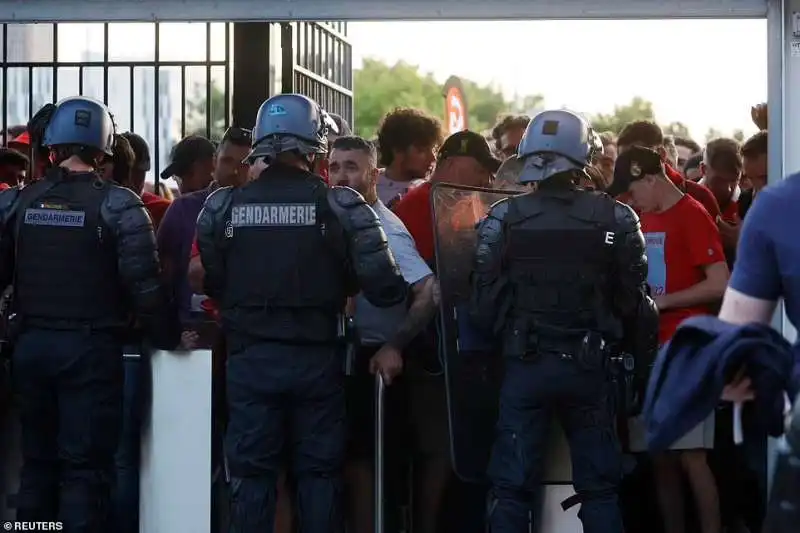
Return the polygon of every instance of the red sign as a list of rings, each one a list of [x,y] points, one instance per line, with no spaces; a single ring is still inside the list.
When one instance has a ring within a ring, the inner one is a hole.
[[[468,119],[467,106],[460,81],[457,77],[453,76],[447,80],[444,88],[445,104],[445,117],[448,135],[450,135],[468,129]]]

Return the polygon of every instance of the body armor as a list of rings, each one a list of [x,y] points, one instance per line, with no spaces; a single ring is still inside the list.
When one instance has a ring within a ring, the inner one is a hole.
[[[619,337],[621,333],[619,324],[613,317],[609,292],[609,276],[612,271],[613,251],[614,202],[606,196],[580,191],[541,192],[510,199],[506,218],[506,248],[507,275],[512,288],[511,307],[513,311],[510,321],[513,330],[535,335],[541,339],[571,337],[582,340],[588,332],[599,332],[606,340]]]
[[[221,309],[223,321],[241,333],[274,340],[301,340],[325,342],[336,338],[342,334],[338,320],[347,296],[346,281],[350,278],[346,251],[340,228],[328,205],[326,186],[319,176],[280,166],[268,169],[262,177],[232,192],[225,237],[226,265]]]
[[[57,328],[62,321],[68,330],[76,323],[85,323],[97,327],[119,326],[126,320],[124,291],[119,281],[116,245],[111,229],[106,227],[100,214],[109,185],[90,172],[55,182],[42,181],[25,188],[21,193],[16,218],[16,310],[25,322],[38,322]]]

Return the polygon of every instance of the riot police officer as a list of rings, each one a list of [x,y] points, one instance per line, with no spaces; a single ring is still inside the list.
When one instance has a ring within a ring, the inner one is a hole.
[[[13,377],[20,400],[24,460],[17,509],[18,521],[62,521],[66,532],[107,532],[110,490],[113,475],[113,458],[118,443],[122,397],[122,335],[130,324],[132,310],[151,333],[157,346],[171,349],[178,344],[177,314],[169,312],[159,278],[159,266],[152,224],[139,198],[129,190],[102,180],[97,169],[112,150],[114,126],[110,113],[102,103],[85,97],[72,97],[37,113],[37,120],[46,121],[43,140],[53,165],[42,179],[20,189],[10,189],[0,194],[0,219],[3,233],[0,242],[0,283],[13,285],[13,330],[17,331],[12,359]]]
[[[218,302],[228,343],[227,384],[229,415],[226,445],[232,477],[232,532],[257,533],[273,530],[278,475],[283,462],[282,448],[288,443],[289,463],[297,489],[296,503],[302,532],[325,533],[340,530],[338,498],[341,490],[340,471],[345,446],[344,405],[341,350],[346,298],[360,290],[371,303],[381,308],[403,302],[408,289],[388,248],[379,219],[358,193],[347,187],[328,187],[320,176],[310,172],[318,158],[326,155],[328,121],[323,110],[312,100],[296,93],[273,96],[261,105],[253,133],[253,150],[248,158],[254,166],[268,165],[255,180],[235,189],[226,187],[211,194],[198,219],[198,244],[205,271],[205,293]]]
[[[579,514],[585,533],[622,533],[623,526],[616,498],[621,474],[621,457],[609,406],[609,358],[623,349],[638,356],[642,372],[639,383],[645,383],[646,359],[654,357],[657,346],[657,312],[646,288],[647,267],[644,241],[635,212],[602,193],[581,190],[578,185],[595,153],[603,147],[585,119],[569,111],[544,111],[530,122],[517,154],[523,165],[520,183],[537,183],[537,190],[496,203],[479,226],[473,281],[472,310],[475,323],[501,336],[506,369],[501,391],[499,419],[488,471],[492,486],[489,524],[493,533],[527,533],[530,506],[542,477],[545,443],[553,414],[564,428],[570,446],[576,495],[563,505],[581,503]]]

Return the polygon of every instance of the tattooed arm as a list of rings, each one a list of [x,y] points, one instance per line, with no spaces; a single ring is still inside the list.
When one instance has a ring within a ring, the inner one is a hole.
[[[412,302],[405,318],[387,344],[398,350],[403,350],[428,324],[435,314],[436,306],[434,299],[435,278],[432,274],[414,283],[411,288],[412,296]]]

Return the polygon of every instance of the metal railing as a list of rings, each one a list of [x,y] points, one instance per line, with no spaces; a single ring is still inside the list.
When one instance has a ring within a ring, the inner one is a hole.
[[[229,122],[231,111],[231,75],[232,55],[229,23],[193,23],[204,28],[204,59],[172,59],[180,54],[198,56],[199,32],[193,35],[192,43],[182,43],[179,50],[169,46],[170,23],[12,24],[0,25],[2,49],[0,96],[0,119],[3,133],[11,126],[23,124],[44,104],[77,94],[95,97],[110,106],[120,131],[135,131],[147,141],[151,149],[152,173],[157,176],[175,141],[190,133],[201,133],[210,138],[218,136]],[[115,53],[111,48],[124,49],[123,54]],[[10,135],[4,135],[4,143],[8,142]],[[75,37],[84,35],[83,43]]]

